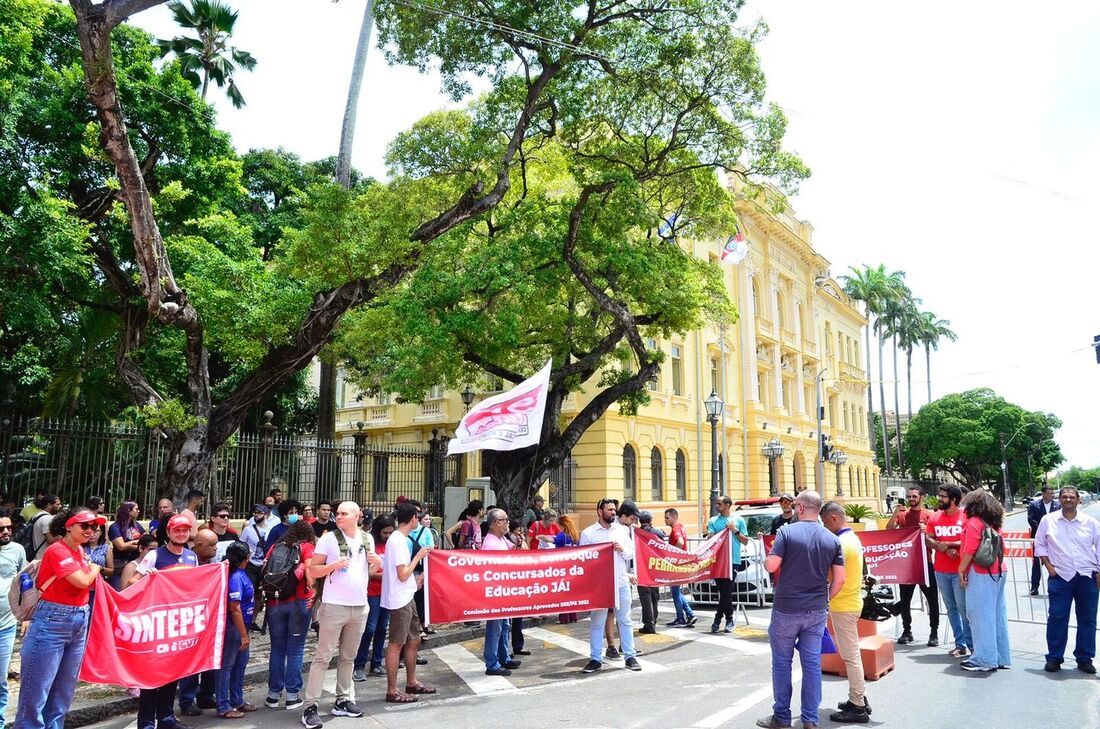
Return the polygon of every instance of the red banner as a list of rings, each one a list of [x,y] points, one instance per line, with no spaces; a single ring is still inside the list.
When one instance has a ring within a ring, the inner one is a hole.
[[[868,572],[884,584],[928,584],[927,561],[924,557],[926,550],[922,531],[917,527],[911,528],[856,532],[863,548],[864,559]],[[765,557],[769,554],[776,537],[772,535],[762,535]]]
[[[101,578],[97,579],[90,629],[80,679],[88,682],[121,685],[132,688],[157,688],[177,679],[220,667],[227,609],[226,562],[198,567],[163,570],[151,574],[120,593],[109,587]]]
[[[614,607],[616,594],[613,543],[604,543],[579,547],[537,550],[496,551],[434,550],[428,555],[425,585],[426,622],[437,623],[499,619],[527,616],[585,611]]]
[[[689,551],[671,545],[657,536],[635,529],[635,564],[637,580],[640,586],[658,587],[669,585],[680,585],[717,578],[729,578],[731,574],[731,545],[728,529],[723,529]]]

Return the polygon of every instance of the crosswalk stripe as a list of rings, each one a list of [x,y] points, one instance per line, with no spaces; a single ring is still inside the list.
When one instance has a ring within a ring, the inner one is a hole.
[[[756,689],[743,697],[730,706],[711,715],[698,720],[691,725],[690,729],[717,729],[762,702],[767,700],[773,696],[773,688],[770,683]],[[801,669],[797,660],[792,663],[792,695],[797,695],[799,684],[801,680]],[[798,720],[797,712],[793,717]]]
[[[460,678],[464,681],[474,693],[479,695],[490,694],[498,694],[504,692],[513,692],[518,690],[506,677],[485,675],[485,665],[482,659],[471,652],[460,644],[453,644],[433,649],[435,654]],[[531,631],[526,631],[529,636]]]
[[[732,635],[720,635],[705,633],[690,629],[676,628],[665,628],[660,630],[660,633],[682,640],[694,641],[700,643],[717,646],[729,650],[733,650],[750,655],[763,655],[771,652],[768,643],[752,641]]]
[[[588,643],[575,638],[540,628],[527,628],[524,632],[526,636],[548,642],[585,657],[590,657],[590,647]],[[669,670],[664,666],[639,657],[638,662],[645,671],[658,672]]]

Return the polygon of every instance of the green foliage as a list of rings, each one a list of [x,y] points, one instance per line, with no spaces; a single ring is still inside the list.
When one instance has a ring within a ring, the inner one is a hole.
[[[1100,467],[1085,468],[1078,466],[1072,466],[1064,472],[1060,472],[1049,481],[1054,487],[1073,486],[1094,493],[1100,491]]]
[[[172,398],[164,400],[156,405],[149,405],[139,408],[138,412],[141,422],[149,428],[157,428],[167,432],[180,432],[188,430],[200,424],[200,420],[192,414],[180,400]]]
[[[234,75],[238,69],[253,70],[257,62],[251,54],[228,45],[238,16],[228,5],[217,0],[191,0],[187,5],[181,0],[174,0],[167,4],[177,25],[194,32],[194,36],[177,36],[170,40],[158,40],[163,55],[173,54],[178,60],[182,76],[197,89],[201,89],[201,96],[205,100],[209,82],[213,81],[219,88],[226,88],[226,94],[235,108],[242,108],[245,102],[235,82]]]
[[[875,513],[871,508],[863,504],[853,503],[849,503],[844,505],[844,511],[847,517],[853,522],[860,523],[862,519],[874,517]]]

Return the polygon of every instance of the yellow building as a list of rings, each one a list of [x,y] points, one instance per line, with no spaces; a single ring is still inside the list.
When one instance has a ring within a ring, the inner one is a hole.
[[[729,295],[740,311],[740,322],[727,329],[708,328],[648,344],[666,354],[658,381],[649,385],[651,402],[634,417],[621,416],[615,405],[583,435],[573,452],[574,498],[582,525],[593,521],[595,501],[604,496],[632,499],[654,511],[676,506],[688,531],[701,531],[709,506],[712,472],[711,428],[702,401],[714,390],[725,402],[717,428],[720,490],[738,500],[768,497],[773,477],[778,494],[808,488],[874,507],[878,504],[878,471],[868,439],[866,374],[862,368],[864,316],[828,272],[828,261],[811,248],[812,226],[788,212],[775,216],[742,199],[737,205],[749,244],[749,255],[737,266],[721,266]],[[386,396],[360,399],[349,385],[338,390],[340,435],[350,437],[351,422],[363,421],[372,443],[380,446],[426,444],[434,428],[451,434],[465,410],[459,393],[433,387],[422,404],[396,404]],[[815,473],[818,426],[816,384],[820,376],[823,432],[846,458],[845,463],[825,462]],[[720,241],[680,242],[692,255],[718,261]],[[595,390],[571,395],[562,411],[563,422],[576,414]],[[764,449],[775,438],[783,448],[772,475]],[[500,391],[502,382],[485,379],[477,393],[478,398]],[[467,478],[482,474],[480,453],[467,460]]]

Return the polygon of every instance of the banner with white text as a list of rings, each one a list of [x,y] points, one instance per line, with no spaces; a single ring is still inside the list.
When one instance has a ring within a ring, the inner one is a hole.
[[[185,677],[221,666],[227,607],[226,562],[204,566],[162,570],[151,574],[120,593],[109,587],[101,578],[97,578],[91,624],[80,679],[87,682],[120,685],[132,688],[156,688]]]
[[[730,578],[731,572],[730,531],[723,529],[688,551],[673,546],[659,537],[640,530],[635,530],[635,562],[638,585],[650,587],[681,585],[718,578]]]
[[[616,594],[613,543],[604,543],[577,547],[537,550],[489,551],[455,550],[434,550],[428,554],[425,587],[426,622],[438,623],[489,620],[549,614],[577,612],[614,607]]]
[[[924,536],[919,527],[856,532],[862,546],[864,559],[868,572],[884,584],[929,584]],[[775,535],[761,535],[765,555],[769,554],[775,539]]]

